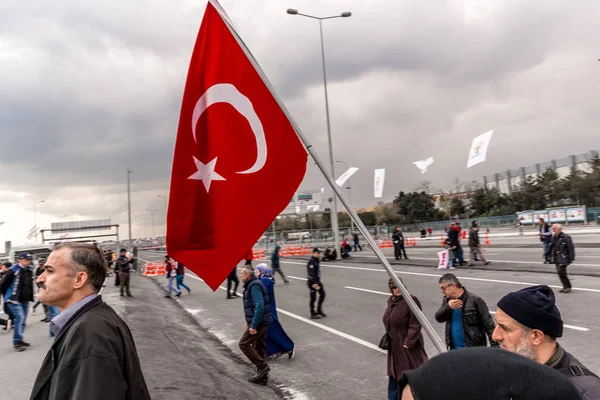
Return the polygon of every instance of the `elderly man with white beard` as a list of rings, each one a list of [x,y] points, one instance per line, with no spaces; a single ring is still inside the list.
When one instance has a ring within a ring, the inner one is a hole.
[[[496,327],[493,333],[493,339],[498,342],[503,349],[516,353],[557,370],[571,380],[585,400],[600,400],[600,378],[592,372],[573,356],[566,351],[555,340],[563,335],[563,322],[559,311],[555,304],[555,297],[551,288],[545,285],[539,285],[512,292],[503,297],[497,304]]]

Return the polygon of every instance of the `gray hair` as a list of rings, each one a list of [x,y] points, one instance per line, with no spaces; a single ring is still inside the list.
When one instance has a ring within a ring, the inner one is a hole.
[[[241,271],[242,272],[246,271],[245,272],[250,274],[253,275],[255,274],[255,270],[253,266],[250,264],[247,265],[244,265]]]
[[[462,286],[460,282],[456,276],[450,273],[446,273],[448,274],[444,274],[439,280],[439,283],[443,283],[449,285],[453,284],[458,288],[462,288]]]
[[[106,277],[106,273],[107,263],[102,252],[97,246],[85,243],[71,242],[59,243],[54,247],[54,251],[65,249],[70,249],[69,259],[70,259],[71,272],[68,276],[72,276],[79,272],[85,272],[88,277],[88,281],[97,294],[102,289]]]

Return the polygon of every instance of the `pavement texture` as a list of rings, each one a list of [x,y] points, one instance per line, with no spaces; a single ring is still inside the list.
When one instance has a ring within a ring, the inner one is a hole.
[[[387,275],[381,266],[370,263],[339,261],[322,265],[322,283],[328,294],[323,308],[328,317],[318,320],[309,320],[309,297],[306,282],[306,259],[282,259],[282,268],[292,281],[288,286],[278,281],[275,287],[277,307],[281,323],[296,345],[296,358],[291,361],[285,358],[271,362],[271,377],[295,399],[385,399],[387,394],[386,354],[376,346],[385,329],[382,320],[388,296]],[[600,278],[573,276],[574,290],[568,294],[558,293],[559,281],[554,274],[534,272],[465,269],[453,270],[468,290],[483,297],[491,311],[495,311],[498,300],[509,292],[537,284],[548,284],[554,289],[565,326],[564,335],[558,341],[593,371],[600,372],[600,361],[597,356],[597,350],[600,346],[600,316],[597,305],[600,298]],[[179,304],[207,330],[239,357],[243,357],[236,346],[244,328],[242,302],[239,298],[227,300],[224,285],[215,292],[190,271],[184,281],[193,289],[191,295],[183,294]],[[433,266],[398,265],[393,268],[401,276],[409,291],[420,299],[425,314],[438,335],[443,338],[445,325],[435,322],[434,315],[441,304],[442,296],[439,290],[438,279],[446,270],[438,270]],[[146,252],[139,257],[154,261],[163,258],[164,252]],[[430,339],[425,334],[426,350],[430,357],[437,354]],[[154,277],[155,282],[166,287],[165,277]]]
[[[147,385],[154,400],[228,399],[280,399],[291,395],[272,383],[267,387],[257,386],[247,382],[254,370],[252,366],[205,329],[174,300],[164,298],[164,292],[152,279],[134,274],[131,284],[133,298],[120,298],[112,280],[107,281],[107,286],[102,292],[103,299],[121,315],[132,330]],[[52,343],[49,337],[48,324],[38,321],[44,316],[41,305],[36,315],[30,314],[25,334],[25,340],[31,343],[31,348],[18,354],[12,350],[12,335],[0,330],[0,364],[3,370],[1,399],[14,400],[28,399],[40,365]]]

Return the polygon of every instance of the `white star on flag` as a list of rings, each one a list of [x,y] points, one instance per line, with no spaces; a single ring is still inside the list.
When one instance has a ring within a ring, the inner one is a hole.
[[[208,194],[212,180],[226,181],[222,176],[215,172],[215,169],[217,158],[216,156],[213,160],[206,164],[203,163],[195,157],[193,157],[198,171],[191,175],[188,179],[197,180],[201,180],[203,183]]]

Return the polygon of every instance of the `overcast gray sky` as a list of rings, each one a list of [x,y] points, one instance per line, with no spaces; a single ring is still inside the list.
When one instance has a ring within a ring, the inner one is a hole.
[[[326,161],[327,147],[318,22],[284,12],[291,7],[308,14],[326,16],[351,10],[351,18],[324,21],[334,156],[360,169],[352,179],[352,201],[356,207],[373,205],[373,168],[387,168],[384,201],[391,201],[400,190],[411,190],[425,178],[436,186],[450,188],[453,179],[480,180],[483,175],[600,148],[596,124],[600,103],[600,9],[598,0],[493,1],[465,0],[427,2],[399,0],[345,1],[224,0],[220,1],[304,131]],[[38,225],[48,227],[51,221],[110,218],[126,232],[126,168],[132,168],[134,237],[152,234],[148,210],[157,208],[155,234],[164,234],[164,201],[156,195],[167,195],[181,98],[192,49],[206,4],[204,0],[186,1],[141,0],[89,2],[71,0],[15,2],[0,0],[0,131],[3,154],[0,158],[0,223],[0,239],[21,243],[33,222],[33,203],[38,200]],[[487,162],[466,170],[467,153],[473,137],[494,128]],[[311,162],[301,189],[319,189],[326,184]],[[423,176],[412,162],[432,156],[436,161]],[[345,167],[338,163],[338,176]]]

